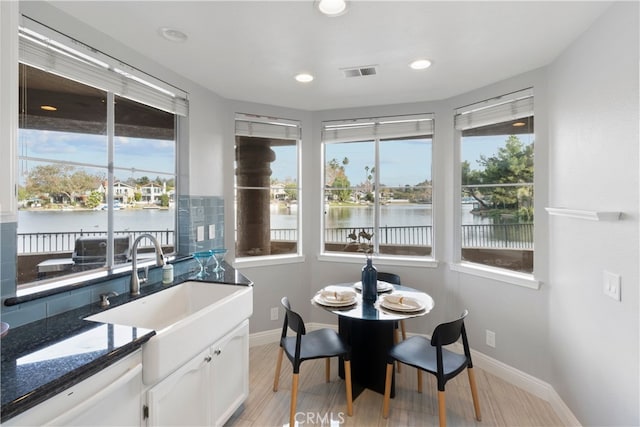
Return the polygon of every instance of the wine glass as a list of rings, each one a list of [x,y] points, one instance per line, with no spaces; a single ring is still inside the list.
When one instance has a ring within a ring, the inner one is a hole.
[[[216,265],[213,271],[217,273],[220,272],[224,271],[224,267],[222,266],[222,262],[227,252],[227,249],[223,248],[219,248],[221,249],[215,249],[211,250],[213,256],[216,263]]]
[[[204,251],[194,252],[192,255],[194,259],[198,262],[200,266],[200,271],[195,277],[202,278],[208,275],[207,269],[207,265],[212,257],[213,255],[212,250],[208,250]]]

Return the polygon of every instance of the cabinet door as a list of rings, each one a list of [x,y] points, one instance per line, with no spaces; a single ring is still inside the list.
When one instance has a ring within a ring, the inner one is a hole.
[[[148,410],[148,426],[203,426],[210,425],[210,416],[211,410],[209,384],[211,355],[208,348],[188,362],[149,390],[147,394]]]
[[[211,349],[213,354],[211,384],[213,395],[213,424],[221,427],[240,406],[248,396],[249,390],[249,332],[248,321],[244,320],[238,327],[212,346]]]

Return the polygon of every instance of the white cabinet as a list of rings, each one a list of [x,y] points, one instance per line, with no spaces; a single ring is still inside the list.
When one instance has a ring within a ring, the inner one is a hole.
[[[247,319],[232,332],[212,346],[213,357],[211,369],[211,384],[213,404],[212,424],[216,426],[222,426],[240,406],[248,396],[249,390],[249,329]]]
[[[58,394],[33,408],[26,411],[4,422],[3,426],[99,426],[141,426],[142,414],[142,376],[141,351],[132,354],[83,381]]]
[[[248,396],[248,382],[249,368],[248,359],[249,337],[248,320],[245,320],[229,333],[147,391],[148,426],[180,426],[189,425],[208,426],[212,425],[219,426],[223,425]]]

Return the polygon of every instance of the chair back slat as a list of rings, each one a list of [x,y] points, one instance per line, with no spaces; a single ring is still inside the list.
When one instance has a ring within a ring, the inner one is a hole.
[[[458,319],[450,322],[439,324],[434,330],[431,341],[431,345],[436,346],[444,346],[455,343],[460,338],[464,324],[464,320],[468,313],[468,310],[465,310]]]
[[[382,272],[378,272],[377,274],[377,278],[378,280],[387,282],[393,284],[397,285],[401,285],[401,280],[399,275],[392,273]]]
[[[302,335],[306,335],[306,330],[304,322],[301,316],[297,313],[292,310],[289,301],[287,297],[283,297],[281,302],[286,312],[285,324],[297,334]],[[283,334],[285,334],[287,330],[283,330]]]

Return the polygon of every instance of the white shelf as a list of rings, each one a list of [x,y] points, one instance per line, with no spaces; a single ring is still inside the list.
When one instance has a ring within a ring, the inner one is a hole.
[[[562,208],[556,208],[548,207],[544,209],[551,215],[596,221],[614,221],[619,220],[621,216],[621,212],[613,211],[597,211],[581,210]]]

